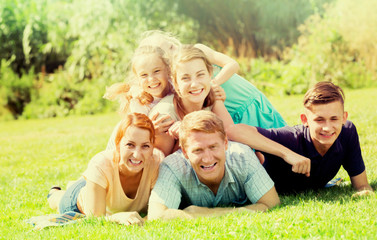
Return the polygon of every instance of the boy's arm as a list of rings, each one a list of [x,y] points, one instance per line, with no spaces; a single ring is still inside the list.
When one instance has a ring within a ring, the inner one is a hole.
[[[308,177],[310,176],[310,172],[311,164],[310,159],[300,155],[296,153],[284,146],[278,143],[267,138],[258,132],[257,128],[244,124],[237,124],[229,126],[226,130],[229,139],[235,141],[240,142],[249,146],[257,150],[265,152],[279,157],[283,159],[292,166],[292,171],[296,173],[304,174]]]
[[[221,70],[213,80],[214,83],[220,85],[227,81],[232,75],[238,72],[239,68],[239,64],[235,60],[230,57],[226,55],[216,51],[202,44],[195,44],[195,48],[196,47],[203,51],[211,63],[219,66],[223,68]]]
[[[357,192],[358,193],[353,194],[352,197],[356,197],[361,196],[368,195],[373,193],[373,189],[372,188],[369,184],[367,179],[366,170],[363,171],[363,172],[358,175],[354,176],[355,177],[350,177],[352,185]]]

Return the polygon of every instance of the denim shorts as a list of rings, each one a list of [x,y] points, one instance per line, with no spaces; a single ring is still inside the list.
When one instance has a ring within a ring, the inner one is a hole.
[[[82,177],[81,177],[67,189],[59,203],[59,213],[63,214],[64,213],[70,211],[74,211],[80,213],[81,213],[77,205],[77,201],[80,191],[86,184],[86,180]]]

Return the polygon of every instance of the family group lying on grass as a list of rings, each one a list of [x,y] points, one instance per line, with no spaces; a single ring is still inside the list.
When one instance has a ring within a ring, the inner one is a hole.
[[[161,32],[153,32],[142,40],[132,59],[133,82],[116,84],[108,88],[106,96],[111,99],[119,99],[121,104],[120,112],[123,119],[116,126],[109,140],[106,150],[94,156],[81,178],[72,184],[64,191],[57,187],[51,188],[48,198],[49,205],[60,212],[75,211],[91,216],[107,216],[108,220],[126,224],[142,224],[144,220],[138,213],[148,213],[149,219],[191,218],[200,216],[219,215],[235,211],[263,211],[280,204],[278,195],[307,190],[323,188],[337,173],[342,165],[347,172],[358,195],[374,193],[368,182],[355,126],[347,118],[347,114],[344,110],[344,95],[341,88],[329,82],[319,82],[307,92],[304,98],[304,112],[301,116],[302,124],[290,128],[264,95],[250,83],[234,73],[238,70],[238,64],[232,59],[201,44],[181,46],[178,40]]]

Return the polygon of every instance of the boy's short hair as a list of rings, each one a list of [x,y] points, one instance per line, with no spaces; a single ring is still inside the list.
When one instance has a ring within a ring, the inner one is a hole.
[[[180,146],[185,150],[185,144],[190,133],[191,132],[196,132],[213,133],[218,132],[225,140],[226,136],[223,123],[221,119],[216,116],[213,112],[204,110],[200,110],[187,114],[182,121],[180,127],[179,134],[179,138]]]
[[[343,90],[338,86],[332,83],[332,82],[325,81],[323,82],[319,82],[317,83],[311,88],[307,91],[304,97],[303,103],[305,108],[309,108],[313,105],[321,104],[325,104],[337,101],[340,101],[344,106],[344,102],[345,96]]]

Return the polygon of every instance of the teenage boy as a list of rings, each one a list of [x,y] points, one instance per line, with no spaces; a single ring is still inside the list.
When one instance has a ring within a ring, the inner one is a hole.
[[[355,126],[352,122],[347,120],[348,113],[344,111],[344,93],[342,89],[330,82],[318,82],[315,86],[308,90],[304,97],[304,112],[301,116],[302,125],[298,125],[293,127],[285,127],[277,129],[267,129],[257,128],[258,132],[267,137],[281,144],[295,152],[310,159],[310,161],[299,165],[291,162],[287,163],[282,159],[269,154],[265,154],[265,161],[263,165],[274,182],[278,193],[282,194],[306,190],[323,188],[338,172],[341,166],[347,171],[350,177],[352,185],[357,192],[356,195],[364,195],[374,192],[368,182],[359,142],[358,134]]]
[[[209,111],[196,111],[185,116],[181,123],[179,132],[181,149],[165,158],[160,167],[158,179],[152,191],[149,202],[148,219],[192,218],[201,216],[220,215],[235,211],[264,211],[279,204],[280,202],[273,183],[254,153],[248,146],[233,142],[228,142],[222,122],[216,115]]]

